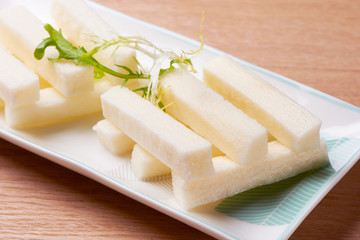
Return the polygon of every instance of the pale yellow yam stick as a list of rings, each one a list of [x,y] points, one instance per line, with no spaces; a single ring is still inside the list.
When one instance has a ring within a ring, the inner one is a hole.
[[[132,150],[131,165],[135,174],[139,179],[144,181],[157,179],[160,177],[171,173],[171,169],[164,164],[140,146],[133,141],[120,130],[109,121],[105,119],[103,119],[96,124],[93,128],[97,133],[99,141],[108,151],[115,155],[120,155],[128,152]],[[224,155],[221,151],[216,148],[217,147],[212,146],[212,157]]]
[[[39,77],[33,72],[29,69],[21,62],[7,51],[0,46],[0,96],[6,103],[8,105],[12,107],[17,107],[23,105],[32,103],[39,99],[40,95],[39,94],[40,89],[39,84]]]
[[[251,117],[255,119],[261,124],[279,141],[293,150],[299,152],[310,150],[318,147],[320,142],[319,131],[321,125],[321,121],[307,110],[291,99],[279,90],[262,79],[239,63],[229,57],[225,56],[219,56],[206,63],[203,70],[205,83],[223,96]]]
[[[99,121],[93,128],[97,133],[98,138],[103,147],[108,150],[111,153],[115,155],[120,155],[129,152],[134,148],[135,142],[127,136],[110,122],[108,120],[104,119],[104,120]]]
[[[211,155],[211,144],[206,140],[195,133],[149,102],[130,90],[118,86],[112,88],[101,96],[103,112],[104,117],[111,122],[123,132],[150,153],[184,178],[190,180],[214,174]]]
[[[89,93],[82,94],[77,96],[69,97],[65,97],[53,88],[40,89],[40,99],[34,103],[15,108],[5,105],[5,116],[6,122],[10,127],[17,128],[33,127],[34,126],[62,121],[81,116],[96,113],[101,111],[100,95],[110,88],[112,85],[104,79],[105,80],[100,80],[95,83],[95,89]]]
[[[132,150],[135,144],[136,143],[127,136],[119,129],[115,126],[109,121],[105,119],[103,119],[96,124],[93,128],[97,133],[100,142],[104,147],[106,149],[110,152],[115,155],[120,155],[124,153],[128,152]],[[212,146],[212,157],[221,156],[225,155],[221,151],[214,146]]]
[[[58,55],[57,51],[53,48],[47,49],[44,57],[40,60],[35,59],[34,54],[34,50],[42,40],[48,37],[48,34],[43,27],[43,23],[25,8],[20,6],[17,6],[12,8],[6,9],[0,12],[0,43],[19,59],[28,67],[48,82],[61,93],[65,96],[74,96],[92,91],[94,86],[93,81],[93,66],[76,65],[72,62],[63,60],[55,63],[49,61],[48,58],[56,58]]]
[[[257,161],[244,167],[237,164],[227,157],[217,157],[213,159],[216,174],[212,176],[192,181],[186,181],[173,171],[172,175],[174,195],[176,199],[183,208],[189,209],[222,199],[258,186],[269,184],[294,176],[300,173],[326,165],[329,162],[327,154],[326,143],[322,142],[320,146],[314,149],[305,152],[297,153],[284,146],[277,141],[272,141],[269,144],[267,157],[263,160]]]
[[[241,165],[245,165],[258,160],[265,158],[267,151],[267,132],[265,128],[226,100],[220,95],[193,76],[191,73],[178,69],[166,74],[161,79],[161,85],[163,93],[162,101],[165,105],[169,105],[166,110],[170,115],[187,125],[193,130],[208,140],[230,158]]]
[[[162,176],[171,174],[171,169],[164,164],[143,148],[137,144],[136,144],[133,149],[131,159],[131,166],[133,171],[137,178],[138,178],[145,181],[152,180],[156,179]]]

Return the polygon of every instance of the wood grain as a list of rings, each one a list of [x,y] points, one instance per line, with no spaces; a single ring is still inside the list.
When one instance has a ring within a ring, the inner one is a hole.
[[[192,0],[172,1],[159,0],[155,2],[150,0],[134,1],[117,0],[95,0],[95,1],[132,16],[155,24],[192,38],[196,39],[202,10],[206,12],[204,35],[207,44],[250,62],[300,82],[360,107],[360,13],[360,0],[331,0],[323,1],[303,0],[299,1],[279,0],[266,0],[246,1],[232,0],[218,1]],[[0,239],[212,239],[205,234],[97,183],[7,142],[0,139]],[[291,239],[360,239],[360,163],[357,163],[310,214],[293,234]]]

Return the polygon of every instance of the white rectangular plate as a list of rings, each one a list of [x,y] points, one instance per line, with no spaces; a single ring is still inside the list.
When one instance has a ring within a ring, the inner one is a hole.
[[[224,200],[216,205],[210,205],[194,211],[185,211],[179,208],[172,195],[170,179],[150,183],[137,180],[130,169],[129,159],[130,155],[120,158],[111,155],[100,146],[92,126],[101,119],[101,115],[94,116],[70,122],[45,127],[18,131],[5,126],[3,112],[0,116],[0,136],[5,139],[99,182],[215,237],[233,239],[282,239],[290,236],[309,213],[330,190],[349,170],[360,157],[360,109],[320,92],[246,62],[236,59],[303,105],[323,121],[321,132],[322,137],[327,141],[331,165],[315,171],[308,172],[282,182],[254,189]],[[188,49],[196,49],[200,43],[155,26],[138,20],[96,4],[90,3],[93,8],[116,29],[121,25],[123,33],[135,35],[139,33],[155,43],[161,47],[168,48],[177,47],[173,50]],[[49,13],[49,1],[43,0],[13,1],[5,0],[0,2],[0,9],[14,5],[24,5],[45,22],[52,23]],[[197,69],[201,69],[202,63],[218,55],[223,53],[210,47],[205,46],[204,50],[194,63]]]

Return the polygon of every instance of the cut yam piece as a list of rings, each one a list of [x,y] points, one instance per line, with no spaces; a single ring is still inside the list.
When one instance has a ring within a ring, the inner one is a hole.
[[[51,9],[52,16],[55,20],[57,25],[72,43],[78,46],[83,46],[88,51],[92,50],[97,44],[93,41],[110,40],[117,37],[115,30],[108,24],[83,0],[54,0]],[[137,53],[133,49],[126,47],[119,47],[114,53],[115,47],[109,47],[109,48],[99,52],[94,55],[97,60],[104,65],[118,72],[127,73],[125,70],[118,67],[115,65],[121,65],[126,66],[133,70],[137,70],[137,63],[134,59]],[[122,83],[123,80],[107,74],[108,79]]]
[[[103,146],[109,151],[115,155],[119,155],[128,152],[132,150],[135,144],[135,142],[128,137],[118,128],[109,121],[105,119],[103,119],[96,124],[93,128],[97,133],[100,141]],[[212,146],[212,157],[221,156],[225,155],[221,151],[214,146]]]
[[[227,157],[217,157],[213,159],[216,175],[192,181],[186,181],[173,171],[172,176],[174,194],[176,199],[183,208],[189,209],[222,199],[258,186],[269,184],[288,178],[309,170],[321,167],[328,164],[328,160],[326,143],[322,142],[318,148],[304,152],[298,153],[293,151],[276,141],[269,142],[268,154],[265,160],[256,161],[244,167],[237,164]]]
[[[97,133],[98,138],[103,147],[108,150],[111,153],[115,155],[119,155],[132,151],[133,148],[135,144],[135,142],[127,136],[110,122],[108,120],[104,119],[104,120],[99,121],[93,128]]]
[[[112,123],[128,136],[150,153],[185,179],[190,180],[214,174],[214,169],[212,164],[211,149],[211,144],[206,140],[198,135],[152,104],[135,93],[126,88],[121,88],[120,85],[112,88],[101,96],[103,113],[104,117]]]
[[[157,179],[162,176],[171,174],[171,169],[164,164],[143,148],[137,144],[136,144],[133,149],[131,159],[131,166],[133,171],[137,178],[141,180],[147,181],[155,179]]]
[[[203,71],[205,83],[217,92],[224,96],[224,98],[231,102],[251,117],[255,119],[267,129],[275,138],[286,146],[297,152],[307,151],[318,147],[320,143],[319,133],[321,121],[307,110],[298,104],[276,88],[249,70],[239,63],[227,56],[223,55],[215,58],[205,65]]]
[[[39,94],[40,88],[39,81],[39,77],[33,72],[29,69],[21,62],[0,46],[0,96],[6,103],[8,105],[12,107],[17,107],[23,105],[32,103],[38,100],[40,96]]]
[[[0,43],[33,71],[48,82],[61,93],[65,96],[74,96],[92,91],[94,86],[93,79],[93,66],[76,65],[72,62],[63,60],[54,63],[48,60],[48,58],[56,58],[58,55],[57,51],[53,48],[47,49],[45,55],[42,60],[37,60],[34,56],[34,49],[41,43],[43,39],[47,38],[48,34],[44,28],[42,22],[33,15],[25,8],[20,6],[6,9],[0,12]]]
[[[265,158],[267,151],[267,132],[265,128],[244,113],[196,78],[188,72],[178,69],[164,75],[161,79],[161,86],[164,94],[161,100],[166,105],[170,105],[166,108],[166,112],[188,126],[194,131],[208,140],[220,150],[234,161],[242,165],[245,165],[257,160]]]
[[[95,83],[95,89],[89,93],[67,98],[65,97],[53,88],[47,88],[40,90],[40,99],[34,103],[15,108],[5,105],[5,118],[6,122],[10,127],[19,128],[31,127],[51,123],[53,123],[93,113],[101,112],[101,106],[100,95],[113,86],[105,80],[100,80]]]

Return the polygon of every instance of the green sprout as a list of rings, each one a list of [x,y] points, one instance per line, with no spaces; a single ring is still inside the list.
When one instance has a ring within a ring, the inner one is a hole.
[[[142,37],[136,36],[115,36],[113,39],[107,40],[92,36],[99,41],[93,41],[97,45],[92,50],[86,51],[84,47],[76,47],[63,37],[61,30],[56,30],[49,23],[44,26],[45,30],[49,33],[49,37],[43,40],[36,48],[34,52],[35,58],[39,60],[43,58],[47,47],[55,47],[59,54],[57,58],[49,58],[50,61],[57,62],[62,59],[71,60],[76,64],[81,65],[89,65],[94,67],[94,79],[102,78],[106,73],[121,79],[123,79],[122,86],[125,86],[130,79],[149,79],[149,84],[145,87],[133,90],[143,92],[142,96],[160,108],[165,110],[166,106],[161,101],[161,96],[164,94],[160,87],[159,81],[161,76],[176,68],[180,68],[192,72],[196,72],[194,68],[191,60],[188,55],[192,56],[200,53],[203,47],[203,40],[202,25],[204,18],[204,12],[201,19],[200,39],[201,43],[199,49],[186,52],[182,51],[180,55],[170,51],[166,51],[158,47],[151,42]],[[113,54],[121,47],[126,47],[131,48],[149,57],[153,62],[149,70],[145,70],[136,58],[135,59],[141,71],[133,71],[126,66],[120,65],[115,65],[124,70],[125,73],[118,72],[98,62],[93,55],[110,47],[114,47]],[[169,61],[169,68],[161,68],[167,61]]]

